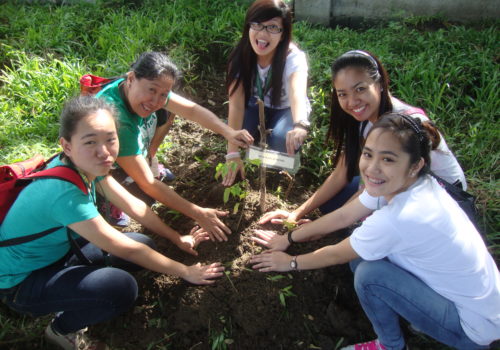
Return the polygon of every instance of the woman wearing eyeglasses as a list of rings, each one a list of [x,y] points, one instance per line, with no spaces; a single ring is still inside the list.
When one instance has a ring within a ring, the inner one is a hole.
[[[234,130],[247,129],[257,141],[260,136],[258,132],[259,118],[257,99],[263,100],[265,105],[266,129],[273,129],[267,137],[268,148],[294,155],[306,138],[309,126],[308,118],[310,106],[307,96],[307,81],[308,67],[305,53],[297,48],[291,41],[292,35],[292,18],[290,8],[281,0],[256,0],[247,11],[242,38],[229,56],[226,83],[229,95],[229,104],[228,123]],[[236,162],[238,166],[230,171],[223,181],[223,185],[230,186],[234,181],[239,171],[244,178],[244,172],[238,146],[229,141],[226,158],[228,162]]]

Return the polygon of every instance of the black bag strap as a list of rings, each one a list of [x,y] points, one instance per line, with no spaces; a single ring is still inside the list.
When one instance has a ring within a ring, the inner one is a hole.
[[[61,226],[57,227],[51,228],[41,232],[24,236],[14,238],[2,241],[0,241],[0,247],[4,247],[8,246],[17,245],[29,242],[40,238],[50,234],[50,233],[54,232],[59,229],[63,227]]]
[[[72,252],[76,255],[81,263],[85,265],[92,265],[93,263],[92,261],[85,256],[82,252],[80,247],[73,237],[72,236],[71,231],[72,231],[68,226],[67,228],[67,232],[68,240],[70,244]]]
[[[460,187],[455,184],[451,184],[434,173],[430,170],[429,174],[434,177],[437,181],[446,191],[459,205],[462,209],[467,215],[476,228],[478,227],[477,223],[478,219],[478,213],[477,208],[475,204],[475,196],[465,191],[461,187],[461,183],[459,182]]]

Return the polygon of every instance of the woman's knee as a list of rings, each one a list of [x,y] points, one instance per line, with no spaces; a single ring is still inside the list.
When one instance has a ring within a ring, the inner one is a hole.
[[[372,284],[376,284],[380,282],[389,276],[388,270],[391,263],[385,260],[381,260],[369,261],[364,260],[357,262],[351,266],[354,272],[354,287],[356,291],[363,289],[368,285]]]
[[[89,289],[89,292],[97,298],[106,300],[117,309],[121,310],[125,310],[131,307],[137,298],[138,294],[138,286],[134,277],[129,273],[121,269],[110,267],[98,269],[84,278],[81,282],[82,285]]]

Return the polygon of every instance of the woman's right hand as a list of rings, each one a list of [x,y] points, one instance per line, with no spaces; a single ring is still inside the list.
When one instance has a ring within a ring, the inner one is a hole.
[[[226,165],[227,163],[228,172],[224,178],[223,177],[222,185],[227,187],[231,186],[234,182],[239,171],[241,174],[241,176],[244,180],[245,176],[244,165],[242,159],[238,157],[227,161]]]
[[[213,263],[209,265],[203,265],[200,263],[195,264],[187,267],[187,274],[182,278],[185,280],[193,284],[202,285],[206,285],[215,283],[214,278],[218,278],[223,275],[224,267],[219,263]]]
[[[273,231],[265,230],[254,230],[254,234],[251,238],[251,240],[273,251],[286,251],[290,244],[288,240],[287,235],[280,235]]]
[[[281,224],[285,221],[292,223],[296,223],[296,216],[293,212],[289,212],[284,210],[276,210],[264,214],[260,219],[258,222],[260,224],[264,224],[268,222],[270,222],[274,224]]]

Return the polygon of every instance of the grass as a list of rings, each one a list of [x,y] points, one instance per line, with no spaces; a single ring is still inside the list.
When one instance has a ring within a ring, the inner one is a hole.
[[[37,153],[49,156],[57,151],[57,120],[64,100],[78,92],[78,79],[84,72],[110,77],[123,73],[140,53],[147,50],[166,50],[184,72],[185,89],[194,93],[191,84],[200,79],[207,79],[215,74],[221,74],[229,52],[239,37],[248,1],[200,0],[145,1],[102,0],[95,3],[60,6],[52,4],[32,4],[3,1],[0,7],[0,165],[27,158]],[[294,26],[294,40],[308,53],[310,66],[309,95],[313,106],[312,129],[303,153],[303,172],[315,180],[315,188],[331,171],[331,145],[324,146],[324,138],[327,127],[330,95],[330,66],[335,57],[350,49],[366,49],[378,55],[389,71],[394,95],[411,104],[424,108],[443,130],[449,145],[466,171],[470,191],[477,196],[481,217],[480,225],[491,243],[491,249],[496,258],[500,257],[499,152],[500,128],[496,125],[500,114],[499,78],[498,21],[475,26],[455,25],[443,21],[437,30],[427,30],[426,23],[435,19],[413,17],[405,20],[363,30],[340,28],[329,29],[301,22]],[[10,339],[24,337],[38,338],[44,325],[21,317],[14,322],[0,313],[0,346],[17,347]],[[231,335],[226,333],[210,334],[213,348],[225,348],[224,339]]]

